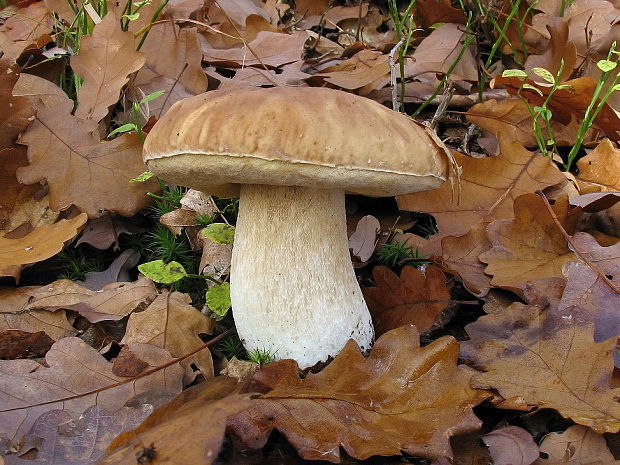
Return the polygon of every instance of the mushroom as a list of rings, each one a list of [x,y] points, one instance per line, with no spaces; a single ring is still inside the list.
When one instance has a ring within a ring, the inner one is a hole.
[[[445,181],[448,169],[447,157],[425,130],[409,118],[369,99],[333,89],[277,87],[211,91],[176,103],[153,127],[144,144],[144,158],[150,170],[168,181],[221,197],[240,196],[240,201],[230,275],[233,315],[238,333],[248,351],[259,350],[268,352],[278,358],[293,358],[304,368],[336,355],[352,337],[364,351],[372,345],[374,334],[371,318],[354,273],[348,248],[345,211],[345,192],[379,197],[392,196],[437,188]]]

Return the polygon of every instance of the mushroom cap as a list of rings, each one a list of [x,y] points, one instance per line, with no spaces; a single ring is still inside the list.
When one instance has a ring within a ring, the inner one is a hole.
[[[325,189],[341,189],[347,192],[377,197],[392,196],[437,188],[446,180],[448,166],[447,156],[423,128],[407,116],[391,110],[372,100],[346,92],[325,88],[273,87],[210,91],[178,102],[154,125],[144,144],[144,159],[151,171],[169,181],[221,197],[238,196],[240,184],[257,184],[287,186],[304,186]]]

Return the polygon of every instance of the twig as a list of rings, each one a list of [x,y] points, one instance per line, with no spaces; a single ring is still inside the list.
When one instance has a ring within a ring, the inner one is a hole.
[[[599,276],[615,293],[620,294],[620,289],[595,265],[587,258],[585,253],[581,252],[574,242],[572,237],[566,231],[561,224],[544,193],[538,189],[535,193],[541,197],[552,219],[566,240],[571,246],[580,259],[585,263],[595,272],[599,275]]]
[[[389,55],[390,81],[390,85],[392,94],[392,106],[393,110],[398,111],[398,97],[396,77],[396,65],[394,60],[394,56],[398,50],[402,47],[405,42],[405,37],[403,37],[394,47],[390,52]]]
[[[445,86],[440,103],[437,108],[435,113],[430,123],[430,128],[435,130],[438,122],[444,115],[451,100],[455,90],[453,82],[448,79]]]
[[[177,363],[193,355],[218,342],[230,334],[234,330],[230,329],[203,344],[194,350],[181,356],[175,358],[163,364],[144,371],[138,375],[127,379],[86,392],[67,397],[39,403],[26,406],[0,410],[1,413],[20,410],[24,409],[52,404],[59,402],[64,402],[105,391],[134,381],[140,378],[143,378]]]

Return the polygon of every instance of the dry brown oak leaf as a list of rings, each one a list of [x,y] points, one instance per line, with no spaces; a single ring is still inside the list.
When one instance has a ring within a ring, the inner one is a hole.
[[[597,191],[620,191],[620,149],[615,148],[613,144],[608,139],[604,139],[598,146],[587,155],[579,160],[577,164],[579,171],[578,181],[584,181],[595,186]]]
[[[108,114],[108,108],[118,102],[121,89],[129,80],[129,74],[139,70],[145,62],[145,54],[135,51],[134,34],[122,30],[120,23],[114,12],[109,12],[94,28],[91,36],[82,36],[78,54],[71,57],[70,62],[73,71],[84,80],[77,93],[78,106],[74,115],[79,118],[92,120],[98,122]]]
[[[215,322],[190,305],[191,299],[188,295],[177,292],[164,292],[158,296],[144,311],[132,313],[129,318],[125,334],[121,343],[126,344],[136,342],[154,345],[168,350],[172,356],[177,357],[190,352],[203,344],[199,334],[212,334]],[[181,362],[182,365],[192,363],[196,365],[205,378],[213,376],[213,362],[209,350],[205,349]]]
[[[210,465],[216,460],[223,441],[227,418],[250,406],[248,395],[238,395],[233,392],[237,387],[236,379],[220,376],[187,389],[171,402],[156,410],[137,428],[122,434],[113,441],[104,457],[99,461],[97,465],[117,465],[133,463],[149,463],[160,465]],[[146,457],[146,450],[150,446],[155,454],[154,460],[140,462],[139,457]]]
[[[571,419],[575,422],[589,427],[600,433],[620,431],[620,389],[612,387],[613,360],[612,351],[615,346],[615,337],[603,343],[593,343],[593,326],[589,321],[589,316],[575,308],[562,312],[550,307],[514,303],[501,311],[484,316],[464,327],[472,340],[461,343],[463,357],[472,360],[484,373],[472,377],[472,385],[479,388],[495,388],[511,407],[527,410],[533,407],[555,409],[563,416]]]
[[[44,309],[51,311],[62,309],[76,311],[93,323],[106,320],[118,321],[132,312],[142,305],[151,301],[158,294],[153,282],[145,277],[140,277],[137,281],[130,283],[113,283],[106,285],[101,291],[93,291],[70,280],[59,280],[39,288],[31,293],[28,301],[20,311],[28,311]]]
[[[399,276],[385,266],[376,266],[372,273],[372,279],[376,287],[370,287],[363,289],[363,294],[373,318],[376,334],[380,335],[404,325],[415,325],[420,333],[425,333],[432,328],[439,314],[448,307],[450,300],[450,295],[447,289],[445,275],[439,268],[431,265],[426,268],[425,272],[411,266],[404,266]]]
[[[583,426],[575,425],[570,427],[562,433],[551,433],[545,436],[540,447],[540,451],[548,455],[546,458],[539,458],[533,465],[619,465],[620,461],[615,460],[613,455],[610,451],[603,436],[595,433],[590,429]]]
[[[0,236],[0,274],[9,267],[29,264],[39,262],[55,255],[63,249],[65,242],[74,238],[78,233],[81,227],[86,223],[87,215],[83,213],[69,220],[63,220],[51,225],[45,225],[37,228],[30,233],[23,237],[18,239],[8,239]]]
[[[41,331],[45,332],[51,339],[56,340],[69,336],[75,335],[78,331],[72,327],[67,318],[65,311],[61,310],[53,312],[45,310],[41,310],[23,311],[23,307],[27,304],[33,292],[38,288],[34,285],[14,288],[0,288],[0,331],[12,330],[16,330],[34,333]]]
[[[176,394],[181,391],[184,371],[177,363],[149,375],[97,393],[91,391],[128,379],[114,375],[112,370],[113,364],[79,338],[67,337],[55,343],[45,356],[46,366],[32,360],[0,360],[0,437],[18,439],[28,431],[40,415],[51,410],[62,409],[79,414],[93,405],[99,405],[111,411],[121,408],[127,400],[141,393],[153,390],[161,390]],[[173,359],[168,352],[154,346],[135,344],[130,348],[152,367],[161,365]],[[60,400],[73,396],[79,396],[70,400]]]
[[[577,261],[575,254],[570,250],[563,235],[554,222],[540,197],[535,194],[525,194],[514,201],[515,220],[496,220],[487,227],[487,235],[492,245],[490,250],[479,255],[479,259],[487,265],[485,272],[493,276],[490,284],[517,292],[524,289],[529,281],[546,278],[563,277],[562,266],[569,261]],[[553,207],[558,217],[564,224],[565,229],[570,230],[568,215],[568,205],[566,199],[556,203]]]
[[[561,83],[570,87],[556,90],[546,104],[552,112],[552,119],[565,124],[570,124],[572,114],[581,120],[590,103],[597,84],[594,78],[586,76]],[[490,84],[493,88],[499,85],[505,86],[511,95],[517,95],[517,92],[532,105],[543,105],[548,96],[551,87],[546,83],[542,84],[528,79],[525,82],[539,90],[543,95],[526,88],[519,90],[523,80],[517,77],[508,77],[496,76]],[[620,118],[609,104],[605,103],[602,109],[593,122],[593,126],[599,128],[610,138],[616,141],[620,140]]]
[[[463,366],[457,366],[458,344],[452,337],[443,337],[420,349],[418,332],[414,326],[404,326],[387,333],[378,339],[369,356],[365,359],[356,343],[350,340],[334,361],[319,373],[300,378],[297,364],[291,360],[275,362],[260,370],[253,379],[250,389],[269,392],[252,401],[252,407],[229,419],[229,427],[250,449],[262,448],[273,428],[279,430],[305,460],[324,460],[339,463],[341,446],[352,458],[360,460],[377,455],[385,456],[406,453],[427,458],[452,457],[449,437],[477,429],[480,424],[471,409],[488,396],[485,392],[472,389],[469,383],[473,371]]]
[[[517,197],[564,181],[565,177],[548,159],[536,153],[527,151],[522,144],[501,139],[499,156],[478,159],[473,158],[453,152],[457,162],[462,168],[462,174],[460,178],[461,190],[460,195],[456,196],[450,183],[445,183],[441,188],[430,191],[396,197],[401,210],[425,212],[432,214],[437,220],[440,233],[453,236],[460,236],[468,233],[472,226],[481,221],[491,221],[495,219],[513,219],[513,202]]]
[[[19,77],[18,66],[14,65],[11,66],[9,60],[4,59],[0,61],[0,101],[4,102],[0,109],[0,149],[9,147],[17,137],[30,123],[34,114],[34,109],[31,105],[28,99],[21,97],[16,97],[12,95],[13,88]]]
[[[98,123],[93,120],[84,120],[71,115],[74,103],[61,90],[49,83],[41,83],[41,78],[27,77],[22,88],[29,84],[31,89],[30,97],[36,102],[37,112],[34,123],[20,137],[18,143],[28,146],[28,158],[31,165],[17,169],[18,180],[25,184],[34,184],[46,178],[49,187],[50,205],[55,210],[62,210],[73,204],[92,218],[111,212],[130,217],[148,204],[149,198],[145,192],[158,190],[155,182],[137,183],[128,182],[146,170],[142,157],[142,144],[137,134],[125,134],[110,141],[101,142],[98,135]]]

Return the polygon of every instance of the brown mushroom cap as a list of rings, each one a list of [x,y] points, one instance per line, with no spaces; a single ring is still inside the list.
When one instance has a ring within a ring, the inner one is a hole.
[[[341,189],[347,192],[377,197],[392,196],[437,188],[446,180],[448,167],[446,156],[422,127],[408,117],[369,99],[334,89],[278,87],[266,89],[262,88],[212,91],[177,102],[152,129],[144,145],[144,159],[150,170],[169,181],[222,197],[238,195],[240,184],[257,184],[287,186],[305,186],[323,189]]]

